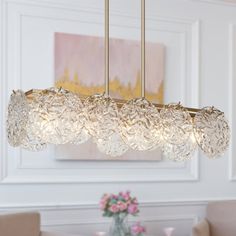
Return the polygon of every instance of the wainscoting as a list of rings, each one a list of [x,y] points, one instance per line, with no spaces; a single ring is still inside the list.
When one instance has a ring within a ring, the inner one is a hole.
[[[94,235],[96,231],[105,231],[109,230],[109,224],[111,220],[110,218],[102,218],[97,204],[72,204],[50,205],[40,205],[40,203],[34,206],[6,206],[0,208],[0,212],[13,211],[33,211],[35,210],[40,211],[42,218],[42,228],[46,230],[67,231],[65,232],[77,233],[81,235]],[[188,201],[184,202],[148,202],[140,204],[141,213],[139,217],[131,218],[129,219],[131,224],[137,220],[143,222],[144,225],[147,226],[149,235],[162,235],[162,228],[165,227],[172,226],[176,227],[176,236],[188,236],[192,225],[197,223],[199,219],[204,217],[206,202],[202,201]]]

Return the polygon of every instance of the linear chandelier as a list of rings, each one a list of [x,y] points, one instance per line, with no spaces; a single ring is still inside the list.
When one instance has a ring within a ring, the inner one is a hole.
[[[85,97],[71,92],[62,88],[51,88],[43,90],[32,90],[25,92],[18,90],[12,93],[8,107],[7,128],[8,142],[15,147],[19,146],[30,151],[40,151],[47,147],[47,143],[56,145],[70,143],[77,145],[85,142],[91,138],[101,152],[114,157],[123,155],[129,149],[141,151],[149,151],[158,148],[162,150],[164,156],[174,161],[185,161],[191,159],[198,146],[209,158],[215,158],[221,156],[228,147],[230,138],[230,131],[228,123],[225,118],[224,113],[212,106],[199,109],[183,107],[180,103],[175,103],[166,105],[160,104],[153,104],[145,98],[145,0],[141,0],[141,97],[133,99],[129,101],[114,99],[109,96],[109,0],[105,0],[105,93]]]

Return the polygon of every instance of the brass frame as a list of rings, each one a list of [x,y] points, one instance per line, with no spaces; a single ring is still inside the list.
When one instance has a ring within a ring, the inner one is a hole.
[[[48,90],[32,89],[26,92],[25,93],[25,94],[27,98],[30,98],[33,93],[38,93],[43,92]],[[185,107],[183,108],[186,109],[189,113],[192,116],[190,117],[194,117],[196,113],[200,111],[201,109]],[[126,100],[113,98],[113,99],[116,103],[118,107],[119,108],[120,108],[127,102]],[[153,103],[153,104],[159,111],[164,108],[168,106],[164,104],[159,104]],[[88,96],[83,95],[79,95],[80,98],[82,102],[85,101]]]

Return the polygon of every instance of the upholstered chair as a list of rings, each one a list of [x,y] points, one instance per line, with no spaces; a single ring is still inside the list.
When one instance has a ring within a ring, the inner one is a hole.
[[[53,232],[44,232],[40,231],[40,214],[35,212],[29,212],[27,213],[26,213],[4,214],[0,215],[0,236],[72,236],[72,235]]]
[[[236,201],[223,201],[221,202],[212,202],[208,204],[206,212],[206,218],[200,222],[200,223],[193,227],[192,235],[195,236],[235,236],[236,234]]]

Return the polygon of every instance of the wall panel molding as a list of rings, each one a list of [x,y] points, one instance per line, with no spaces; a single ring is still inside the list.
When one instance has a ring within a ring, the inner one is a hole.
[[[1,51],[0,58],[0,77],[1,75],[0,84],[1,88],[0,101],[0,132],[1,136],[0,149],[0,181],[4,179],[6,176],[7,155],[6,150],[6,145],[5,145],[7,141],[5,133],[5,127],[6,111],[4,107],[6,106],[7,88],[7,72],[6,68],[7,64],[6,60],[7,56],[6,57],[7,50],[6,52],[7,38],[6,34],[7,16],[7,7],[4,1],[0,1],[0,18],[1,16],[0,23],[0,47]]]
[[[229,24],[229,47],[228,51],[229,55],[229,103],[229,121],[231,129],[231,140],[229,150],[229,167],[228,165],[229,171],[229,180],[232,181],[236,181],[236,162],[235,158],[236,144],[235,121],[236,117],[236,113],[235,109],[236,105],[236,97],[235,90],[236,84],[235,80],[236,76],[236,24]]]
[[[26,211],[37,210],[48,210],[48,211],[57,209],[58,210],[63,210],[67,209],[77,210],[75,209],[82,210],[89,210],[93,209],[98,210],[99,206],[97,202],[75,202],[65,203],[67,202],[61,203],[49,203],[51,202],[45,203],[40,202],[36,203],[23,203],[19,204],[15,203],[11,204],[0,204],[0,212],[17,211],[28,210]],[[167,207],[188,206],[205,206],[211,201],[227,201],[234,200],[231,198],[212,198],[210,199],[187,199],[167,201],[145,201],[139,202],[139,206],[141,207],[152,208],[153,206],[158,207]]]
[[[94,202],[88,203],[77,202],[71,203],[43,203],[40,202],[32,204],[10,204],[0,205],[0,213],[20,212],[31,211],[39,211],[41,214],[43,219],[41,225],[49,227],[53,226],[70,225],[80,225],[87,224],[85,225],[98,224],[106,224],[110,222],[109,218],[102,218],[101,213],[99,209],[98,203]],[[141,213],[138,219],[144,222],[157,222],[170,221],[191,220],[194,225],[201,219],[205,216],[205,210],[208,202],[213,201],[232,200],[232,198],[212,198],[210,199],[187,200],[165,201],[148,201],[140,202],[139,207],[140,205]]]
[[[44,230],[61,231],[85,235],[93,235],[95,231],[107,231],[111,221],[111,218],[103,218],[97,202],[86,203],[81,202],[67,203],[47,203],[37,202],[39,203],[27,204],[10,204],[0,205],[0,213],[5,214],[13,212],[27,212],[38,211],[41,215],[41,225]],[[140,202],[140,215],[136,218],[129,218],[129,223],[140,221],[148,228],[148,232],[152,234],[162,234],[162,228],[168,226],[172,226],[176,227],[176,236],[186,235],[190,235],[192,226],[205,217],[206,206],[209,201],[226,200],[232,200],[227,198],[223,199],[184,200],[168,201],[148,201]]]
[[[50,203],[46,203],[42,204],[41,202],[33,204],[0,205],[0,213],[39,211],[42,219],[41,224],[43,229],[69,232],[73,233],[91,235],[96,231],[107,231],[111,221],[111,218],[103,218],[100,211],[97,203],[83,203],[79,202],[54,204]],[[190,234],[192,226],[205,217],[205,213],[207,204],[210,200],[188,200],[164,201],[152,201],[140,202],[140,208],[141,212],[137,218],[129,218],[129,223],[136,221],[141,221],[144,225],[148,227],[148,232],[153,234],[154,233],[161,234],[163,227],[170,226],[176,227],[176,235],[178,236]],[[210,199],[215,201],[220,199]],[[223,199],[227,201],[231,199]]]
[[[227,6],[232,7],[236,7],[236,1],[230,0],[189,0],[192,1],[207,3],[217,5]]]

